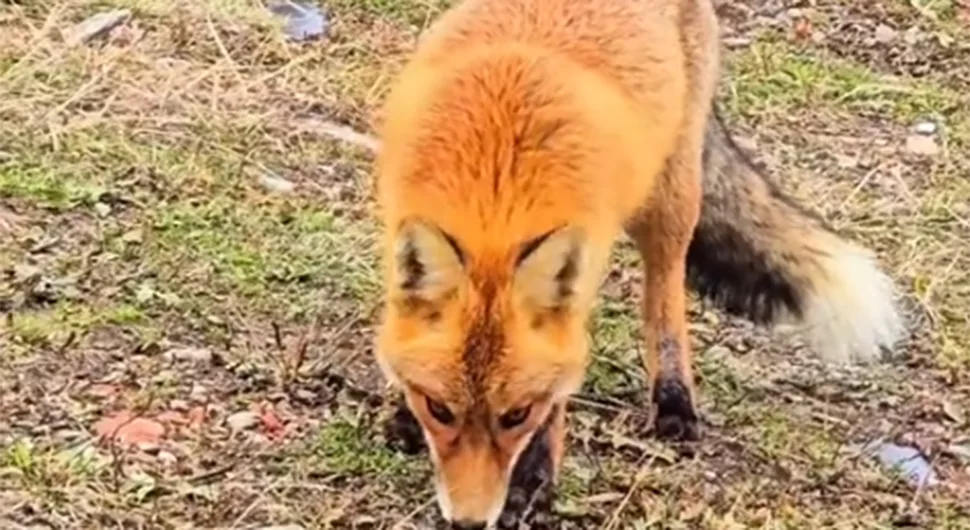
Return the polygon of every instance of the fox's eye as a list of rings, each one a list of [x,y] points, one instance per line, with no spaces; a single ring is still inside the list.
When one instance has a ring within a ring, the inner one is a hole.
[[[455,417],[448,407],[441,403],[426,397],[426,404],[429,412],[435,419],[444,425],[449,425],[454,422]]]
[[[502,428],[507,430],[519,426],[528,418],[532,406],[527,406],[509,410],[499,417],[499,424]]]

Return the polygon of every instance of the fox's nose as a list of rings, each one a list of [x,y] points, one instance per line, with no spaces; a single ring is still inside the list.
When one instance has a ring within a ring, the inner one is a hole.
[[[460,521],[454,521],[451,526],[453,530],[485,530],[487,526],[485,522],[470,521],[466,520]]]

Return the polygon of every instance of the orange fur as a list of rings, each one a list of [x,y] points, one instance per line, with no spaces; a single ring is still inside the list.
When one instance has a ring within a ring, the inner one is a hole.
[[[462,524],[494,523],[500,514],[515,461],[539,429],[548,434],[555,466],[561,460],[565,431],[564,401],[581,385],[588,357],[586,322],[614,242],[627,228],[643,252],[647,275],[644,307],[647,366],[657,386],[672,381],[689,390],[691,381],[684,303],[685,258],[701,204],[701,145],[717,73],[716,21],[709,0],[465,0],[444,15],[426,36],[387,98],[377,173],[377,197],[384,229],[386,304],[378,340],[378,360],[386,375],[400,387],[423,429],[435,463],[440,504],[447,518]],[[694,410],[687,394],[668,411],[660,400],[658,417]],[[547,415],[558,410],[549,426]]]

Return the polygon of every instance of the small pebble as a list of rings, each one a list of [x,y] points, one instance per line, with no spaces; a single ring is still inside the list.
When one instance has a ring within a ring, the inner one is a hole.
[[[898,32],[889,26],[884,24],[881,24],[876,27],[874,37],[877,42],[884,44],[894,41],[898,36]]]
[[[169,350],[163,354],[163,358],[167,361],[189,361],[204,364],[211,362],[212,358],[212,353],[209,349],[205,348],[185,347],[187,348],[177,348]]]
[[[208,389],[204,386],[200,384],[194,383],[188,397],[195,402],[206,402],[208,397]]]
[[[160,450],[156,456],[159,461],[165,465],[171,466],[177,463],[177,457],[170,452],[164,450]]]
[[[94,206],[95,212],[101,217],[107,217],[111,212],[111,207],[107,204],[101,202],[97,202]]]
[[[255,427],[259,421],[258,415],[256,413],[248,411],[243,411],[230,415],[225,421],[232,431],[237,432]]]
[[[856,157],[836,154],[836,160],[839,167],[845,169],[851,169],[855,168],[859,166],[859,159]]]
[[[54,433],[54,437],[58,440],[64,442],[72,442],[79,439],[86,437],[88,434],[82,431],[67,429],[62,429],[64,430],[59,430]]]
[[[260,184],[265,188],[270,191],[281,193],[291,193],[295,190],[296,186],[293,182],[270,174],[262,174],[259,178]]]
[[[918,134],[907,137],[905,147],[908,152],[919,155],[928,156],[934,156],[939,154],[940,148],[932,137],[919,134]]]
[[[916,125],[915,129],[917,133],[924,135],[931,135],[936,133],[937,129],[937,125],[932,122],[921,122]]]

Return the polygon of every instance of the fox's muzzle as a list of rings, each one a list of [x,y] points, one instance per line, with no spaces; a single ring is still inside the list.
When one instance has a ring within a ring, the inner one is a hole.
[[[529,442],[507,465],[504,470],[499,466],[489,469],[487,465],[489,452],[479,453],[486,459],[457,468],[449,466],[450,475],[446,475],[440,467],[438,477],[439,501],[443,514],[454,528],[517,528],[520,520],[541,521],[551,510],[554,470],[550,436],[550,424],[555,415],[551,414],[549,420],[534,432]]]

